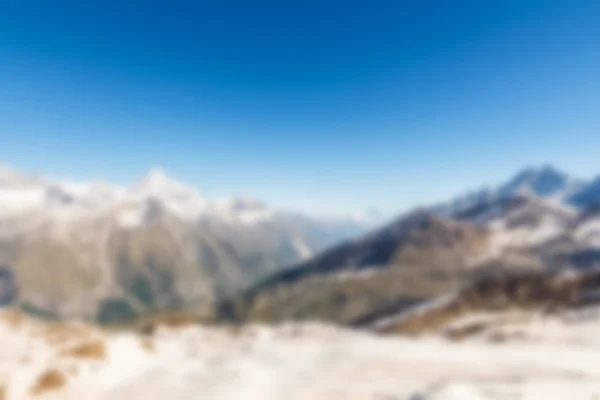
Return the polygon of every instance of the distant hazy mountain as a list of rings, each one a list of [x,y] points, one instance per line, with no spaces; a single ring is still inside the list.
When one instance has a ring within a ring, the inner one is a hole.
[[[207,304],[216,297],[232,293],[281,268],[301,261],[344,239],[360,234],[375,223],[376,219],[360,217],[317,218],[296,213],[275,210],[256,200],[242,196],[212,200],[206,198],[194,188],[173,179],[157,168],[128,188],[101,182],[85,184],[49,180],[24,174],[0,165],[0,265],[3,269],[0,301],[6,302],[9,293],[16,304],[43,314],[63,316],[82,316],[107,320],[157,310]]]

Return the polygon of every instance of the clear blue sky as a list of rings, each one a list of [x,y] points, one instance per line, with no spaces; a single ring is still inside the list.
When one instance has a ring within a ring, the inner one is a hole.
[[[164,167],[170,174],[193,184],[209,196],[242,192],[279,206],[321,212],[357,210],[374,205],[393,212],[416,204],[433,202],[486,183],[496,183],[525,165],[551,163],[586,178],[600,172],[600,0],[352,1],[112,1],[0,0],[0,160],[24,170],[77,179],[104,178],[126,184],[156,164]]]

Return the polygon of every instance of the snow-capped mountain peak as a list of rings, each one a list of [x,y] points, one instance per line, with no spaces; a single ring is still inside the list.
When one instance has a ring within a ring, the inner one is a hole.
[[[124,202],[128,204],[141,204],[144,208],[150,203],[159,205],[171,213],[183,219],[195,220],[206,210],[209,201],[196,189],[172,178],[165,171],[160,168],[154,167],[145,176],[126,190],[124,197]]]
[[[208,199],[195,188],[176,179],[159,167],[152,168],[140,179],[125,187],[102,181],[80,182],[69,180],[47,180],[30,176],[0,164],[0,217],[17,218],[38,221],[34,225],[27,224],[32,229],[48,222],[82,221],[112,218],[123,228],[135,228],[145,224],[149,210],[158,210],[181,220],[193,223],[203,218],[236,224],[240,223],[245,225],[258,223],[285,215],[296,215],[285,211],[274,210],[261,201],[246,195],[239,195],[214,199]],[[367,227],[367,216],[352,218],[352,223]],[[319,219],[314,219],[315,223],[322,223]],[[344,222],[351,223],[347,217]]]
[[[585,185],[582,180],[573,177],[561,171],[550,165],[545,165],[538,167],[529,167],[520,171],[507,181],[495,187],[489,187],[460,196],[448,202],[431,207],[434,212],[447,217],[457,217],[461,218],[465,215],[475,214],[479,216],[493,214],[493,209],[511,199],[518,198],[543,199],[550,203],[568,208],[573,206],[580,207],[573,199],[581,197],[581,193],[591,185]],[[600,189],[596,192],[591,188],[589,197],[600,199]],[[586,199],[582,203],[588,204],[590,200]],[[482,222],[479,218],[477,222]]]
[[[500,187],[500,192],[504,195],[513,195],[517,194],[524,195],[535,195],[541,197],[556,197],[564,199],[580,187],[581,183],[578,179],[574,178],[550,165],[546,165],[539,167],[530,167],[523,170],[518,173],[506,183]]]
[[[162,168],[154,167],[141,179],[134,184],[129,191],[131,193],[140,195],[161,197],[163,195],[167,195],[175,193],[197,193],[199,196],[199,192],[190,186],[188,186],[169,176]]]

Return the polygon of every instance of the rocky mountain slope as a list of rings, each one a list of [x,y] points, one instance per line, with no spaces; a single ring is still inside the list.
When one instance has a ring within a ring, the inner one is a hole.
[[[324,319],[353,325],[372,315],[432,298],[459,287],[484,270],[502,268],[533,269],[592,268],[600,261],[600,217],[597,181],[585,182],[549,167],[528,168],[497,187],[476,191],[443,204],[412,211],[365,235],[364,231],[378,221],[372,218],[321,219],[272,209],[254,199],[239,197],[211,200],[157,169],[127,188],[100,182],[86,184],[53,181],[0,167],[0,303],[11,303],[34,313],[47,316],[82,317],[112,322],[158,312],[190,310],[209,319],[248,320]]]
[[[104,182],[80,183],[54,181],[21,173],[0,165],[0,303],[12,303],[35,313],[51,316],[97,318],[108,321],[156,311],[186,307],[201,308],[214,299],[237,291],[281,268],[301,261],[337,242],[365,231],[374,222],[367,219],[340,218],[320,219],[290,212],[274,210],[251,198],[239,197],[210,200],[193,188],[169,177],[157,168],[129,187],[121,187]]]
[[[592,268],[600,265],[600,252],[597,247],[600,230],[598,203],[589,196],[595,184],[574,179],[548,166],[537,169],[527,169],[496,188],[475,192],[444,204],[413,211],[369,234],[336,246],[307,261],[273,275],[242,295],[220,303],[215,311],[216,317],[237,321],[254,320],[280,321],[290,319],[319,319],[350,324],[356,324],[373,315],[405,307],[454,290],[488,270],[556,270],[570,267],[579,269]],[[580,201],[583,192],[586,202]]]

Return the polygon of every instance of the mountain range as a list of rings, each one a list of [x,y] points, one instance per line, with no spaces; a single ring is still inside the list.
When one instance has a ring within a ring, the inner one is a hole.
[[[550,166],[527,168],[496,187],[472,192],[442,204],[419,208],[401,216],[378,229],[335,246],[310,259],[275,274],[244,293],[220,303],[215,311],[216,318],[237,321],[255,320],[278,321],[293,319],[319,319],[356,326],[375,318],[455,291],[485,274],[514,271],[561,271],[565,269],[583,270],[600,266],[600,180],[585,181],[571,177]]]
[[[153,169],[140,180],[127,187],[101,182],[83,183],[51,180],[19,172],[6,166],[0,166],[0,302],[16,304],[25,309],[42,315],[62,317],[83,317],[108,321],[157,310],[179,309],[184,306],[200,307],[222,296],[235,293],[281,268],[308,258],[335,243],[364,232],[378,221],[373,213],[344,217],[319,218],[294,212],[276,210],[255,199],[243,196],[209,200],[194,188],[173,179],[160,169]]]
[[[526,269],[592,268],[600,257],[600,179],[589,181],[580,180],[549,166],[527,168],[496,187],[474,191],[443,203],[421,207],[384,224],[373,210],[356,216],[323,218],[274,209],[257,200],[242,196],[209,200],[194,188],[173,179],[157,168],[127,188],[101,181],[86,184],[52,180],[21,173],[2,165],[0,177],[0,303],[14,305],[33,313],[54,317],[79,317],[107,322],[127,320],[140,315],[179,310],[207,311],[209,318],[243,320],[323,319],[352,324],[383,312],[434,297],[460,285],[482,271],[513,268]]]

